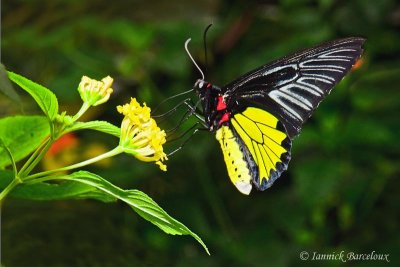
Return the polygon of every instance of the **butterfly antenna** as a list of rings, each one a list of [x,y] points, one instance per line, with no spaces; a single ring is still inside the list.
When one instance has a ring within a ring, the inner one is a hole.
[[[212,23],[208,25],[205,30],[203,35],[204,49],[205,55],[205,59],[206,73],[207,71],[208,62],[207,43],[207,33],[209,29],[210,29],[213,24]]]
[[[188,55],[194,64],[201,74],[202,76],[202,80],[206,79],[205,78],[203,71],[201,69],[193,58],[188,49],[188,45],[191,40],[190,38],[186,40],[185,45],[185,49]]]

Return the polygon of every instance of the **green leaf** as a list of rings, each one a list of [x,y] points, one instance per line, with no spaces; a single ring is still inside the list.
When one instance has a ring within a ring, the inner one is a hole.
[[[174,235],[190,235],[200,243],[209,255],[208,249],[199,236],[198,236],[181,223],[167,214],[160,206],[144,193],[138,190],[124,190],[116,186],[99,176],[95,174],[85,171],[79,171],[70,175],[62,176],[58,176],[57,179],[62,179],[79,182],[96,188],[101,191],[126,203],[130,206],[142,217],[157,226],[165,232]]]
[[[113,135],[119,138],[120,136],[120,128],[108,122],[104,121],[91,121],[87,122],[77,122],[72,125],[66,129],[66,132],[70,132],[79,130],[90,129],[106,133],[112,135]]]
[[[13,117],[7,117],[0,120],[0,137],[9,149],[15,160],[17,162],[27,156],[36,149],[49,133],[49,125],[47,119],[42,116],[15,116]],[[8,155],[4,148],[0,146],[0,168],[3,168],[11,163]]]
[[[106,202],[116,201],[117,199],[100,191],[93,187],[76,181],[65,181],[58,183],[53,183],[43,182],[32,184],[19,184],[9,195],[15,198],[46,201],[52,200],[75,199],[94,199]],[[2,190],[13,180],[13,173],[9,171],[0,171],[0,190]]]
[[[54,119],[58,112],[58,102],[56,97],[54,93],[48,89],[41,85],[31,81],[28,79],[12,72],[8,72],[8,75],[11,80],[18,85],[32,96],[42,110],[50,120]]]
[[[15,102],[19,104],[21,103],[20,98],[12,86],[12,85],[8,77],[7,72],[3,64],[0,64],[0,92],[1,92]]]

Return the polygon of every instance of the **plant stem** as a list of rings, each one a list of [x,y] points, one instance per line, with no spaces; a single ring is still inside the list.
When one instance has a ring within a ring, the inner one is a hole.
[[[38,154],[34,160],[25,168],[26,169],[22,171],[21,170],[19,175],[21,178],[23,180],[25,176],[29,174],[32,170],[40,161],[44,156],[53,143],[51,140],[53,139],[49,139],[45,147],[41,150],[40,151],[39,156]]]
[[[78,120],[90,107],[90,105],[86,102],[84,102],[79,111],[74,115],[73,120],[74,121]]]
[[[34,152],[24,164],[20,170],[19,173],[19,175],[23,174],[27,168],[31,165],[32,162],[36,157],[45,145],[49,142],[50,138],[51,137],[47,137],[42,143]]]
[[[43,144],[35,151],[21,169],[19,173],[20,176],[23,180],[25,176],[29,174],[32,169],[36,166],[43,157],[53,143],[59,136],[55,138],[54,128],[54,124],[51,124],[52,129],[51,131],[52,133],[50,138],[46,139],[44,143],[46,144],[44,148],[42,150]],[[74,122],[75,121],[81,117],[90,107],[89,103],[84,102],[80,109],[73,118]]]
[[[123,149],[119,146],[117,146],[117,147],[103,154],[97,156],[93,158],[68,166],[57,169],[47,171],[38,173],[28,176],[23,180],[25,181],[23,182],[32,180],[37,178],[40,177],[46,176],[55,173],[70,170],[82,167],[93,163],[101,160],[107,158],[117,155],[123,152]]]
[[[17,177],[15,177],[12,181],[0,194],[0,202],[1,204],[3,200],[12,189],[16,186],[21,183],[21,180]]]

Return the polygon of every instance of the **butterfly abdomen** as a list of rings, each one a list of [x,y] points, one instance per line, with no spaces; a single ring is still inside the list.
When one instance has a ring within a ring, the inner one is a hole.
[[[232,182],[237,188],[241,193],[248,195],[252,188],[251,179],[252,181],[252,173],[248,165],[248,161],[246,160],[244,151],[243,150],[244,147],[239,145],[237,138],[234,134],[232,130],[227,126],[221,126],[216,132],[216,138],[220,143],[226,164],[229,176]]]

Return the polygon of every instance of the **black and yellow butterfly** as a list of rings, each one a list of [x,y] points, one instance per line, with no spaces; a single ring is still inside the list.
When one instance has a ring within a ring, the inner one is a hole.
[[[210,131],[216,133],[216,137],[221,146],[230,179],[241,193],[248,195],[253,187],[261,191],[269,188],[278,177],[288,168],[288,164],[291,158],[291,147],[293,138],[300,133],[302,125],[312,114],[319,104],[330,92],[333,87],[345,76],[360,57],[363,51],[362,46],[366,39],[355,37],[351,37],[334,41],[301,51],[263,66],[250,72],[221,88],[201,79],[196,81],[194,88],[200,99],[202,106],[201,114],[204,118],[204,125]]]

